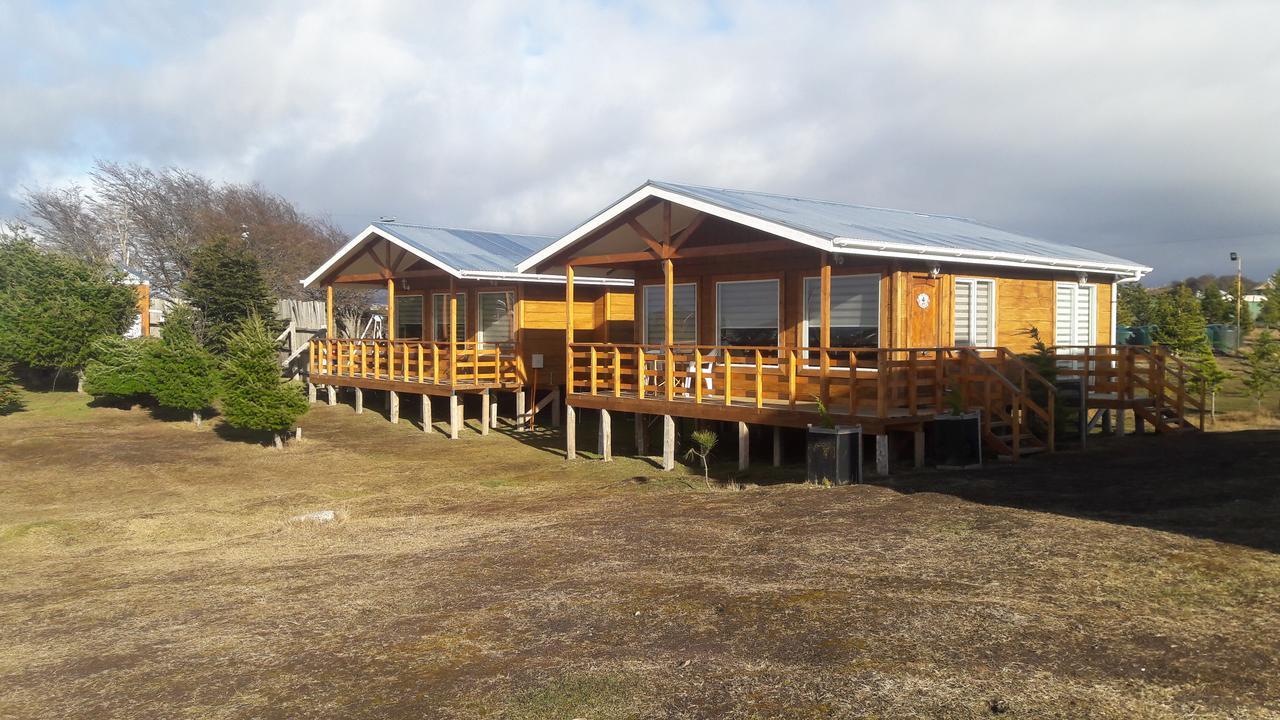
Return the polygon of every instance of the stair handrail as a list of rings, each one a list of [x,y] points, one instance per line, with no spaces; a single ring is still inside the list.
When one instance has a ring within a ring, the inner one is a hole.
[[[1012,435],[1012,458],[1016,461],[1020,454],[1021,437],[1023,426],[1023,418],[1028,410],[1040,416],[1046,422],[1048,438],[1039,438],[1051,452],[1054,448],[1054,436],[1053,399],[1056,393],[1050,384],[1030,367],[1021,368],[1020,382],[1016,384],[1002,373],[997,368],[971,348],[964,348],[960,352],[1004,389],[1009,403],[1013,409],[1010,419]],[[1040,378],[1050,390],[1048,411],[1032,400],[1027,390],[1027,382],[1033,375]],[[985,394],[987,405],[984,409],[989,418],[993,409],[989,392]],[[1009,352],[1005,348],[1000,349]]]

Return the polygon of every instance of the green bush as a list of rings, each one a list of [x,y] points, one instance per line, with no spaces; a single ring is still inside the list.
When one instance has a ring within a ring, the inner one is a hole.
[[[308,410],[308,403],[300,388],[282,381],[274,340],[260,317],[255,314],[248,317],[226,336],[226,355],[223,361],[223,414],[228,424],[236,428],[272,432],[275,446],[280,447],[282,443],[281,434],[290,429],[298,418]]]
[[[9,414],[21,408],[23,403],[13,375],[11,366],[7,364],[0,364],[0,415]]]
[[[150,354],[157,342],[150,338],[128,339],[116,336],[108,336],[99,339],[93,343],[85,366],[84,391],[98,397],[125,399],[135,399],[152,394],[152,384]]]
[[[164,407],[189,411],[196,426],[201,424],[200,411],[211,405],[217,396],[219,379],[217,361],[197,340],[194,329],[194,312],[188,307],[177,307],[170,311],[166,319],[161,340],[153,346],[148,358],[153,394],[157,402]]]

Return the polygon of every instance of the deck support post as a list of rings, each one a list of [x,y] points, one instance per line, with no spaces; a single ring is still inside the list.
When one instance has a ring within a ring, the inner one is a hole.
[[[1122,408],[1117,408],[1114,411],[1116,417],[1111,429],[1113,435],[1118,437],[1125,435],[1125,410]]]
[[[462,408],[459,402],[459,396],[455,393],[449,394],[449,436],[451,440],[455,440],[459,439],[459,432],[462,420]]]
[[[1102,430],[1103,434],[1114,434],[1113,425],[1113,417],[1111,409],[1103,409],[1101,412],[1103,413],[1102,418]]]
[[[489,435],[491,414],[490,397],[490,392],[487,388],[480,391],[481,411],[480,434],[483,436]]]
[[[495,392],[490,393],[490,399],[489,426],[492,429],[496,429],[499,424],[499,419],[497,393]]]
[[[887,434],[879,434],[875,436],[875,454],[876,474],[882,476],[887,476],[890,474],[889,451],[889,439]]]
[[[570,405],[566,407],[566,422],[565,426],[566,440],[566,460],[576,460],[576,411],[574,407]]]
[[[747,423],[739,421],[737,424],[738,448],[738,469],[743,472],[749,468],[749,429]]]
[[[670,415],[663,415],[663,442],[662,469],[665,471],[672,471],[675,467],[675,425],[674,418]]]
[[[399,393],[395,391],[388,391],[388,399],[389,405],[388,409],[389,419],[392,424],[399,424],[400,408],[400,402]]]
[[[781,467],[782,463],[782,428],[774,425],[772,435],[772,463],[773,467]]]
[[[336,397],[336,388],[331,385],[326,385],[327,397],[327,405],[332,406],[336,405],[337,400]]]
[[[634,413],[635,429],[635,441],[636,455],[642,457],[646,455],[647,446],[646,429],[646,418],[644,414],[640,413]]]
[[[515,431],[518,432],[524,431],[529,426],[526,417],[526,407],[525,403],[526,399],[524,388],[518,390],[514,393],[516,422],[515,423]]]
[[[309,404],[315,404],[317,401],[317,388],[314,383],[308,382],[307,385],[307,396]]]
[[[1145,422],[1136,409],[1133,411],[1134,427],[1134,434],[1139,435],[1145,435]]]
[[[354,409],[356,414],[363,414],[363,389],[359,387],[354,387]]]
[[[600,424],[599,431],[599,453],[603,461],[609,462],[613,460],[612,449],[612,424],[610,411],[606,409],[601,409],[599,419]]]
[[[432,415],[431,396],[424,394],[421,397],[421,422],[424,433],[430,433],[432,429]]]
[[[914,467],[917,469],[923,468],[925,464],[925,433],[923,429],[918,429],[913,434],[913,453]]]

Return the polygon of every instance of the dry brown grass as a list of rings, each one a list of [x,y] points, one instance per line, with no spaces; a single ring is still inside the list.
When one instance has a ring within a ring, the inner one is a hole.
[[[0,717],[459,717],[545,718],[706,717],[974,717],[1065,718],[1280,717],[1280,573],[1274,432],[1133,439],[1016,468],[900,477],[888,484],[826,489],[798,483],[717,491],[662,478],[643,460],[566,463],[539,443],[471,433],[456,443],[344,407],[318,407],[303,421],[306,439],[280,453],[132,411],[90,408],[72,394],[32,396],[29,411],[0,420]],[[289,523],[294,515],[322,509],[340,510],[342,521],[322,525]],[[1111,493],[1083,486],[1054,493],[1082,476],[1123,486]]]

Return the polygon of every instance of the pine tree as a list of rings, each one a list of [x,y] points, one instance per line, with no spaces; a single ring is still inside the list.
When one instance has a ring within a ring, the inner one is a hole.
[[[0,364],[0,415],[9,414],[21,408],[23,404],[13,375],[11,366],[7,364]]]
[[[1156,301],[1154,315],[1156,327],[1152,334],[1153,342],[1166,346],[1181,356],[1195,356],[1206,352],[1211,353],[1211,347],[1207,337],[1205,320],[1200,303],[1189,288],[1182,286],[1170,292],[1160,295]]]
[[[161,341],[153,345],[149,357],[150,375],[152,379],[152,393],[161,406],[188,411],[197,427],[202,423],[201,411],[212,404],[217,395],[218,385],[218,371],[216,359],[197,341],[194,326],[194,313],[190,308],[178,306],[167,314]]]
[[[246,317],[256,314],[270,331],[278,324],[274,314],[274,301],[262,276],[258,260],[239,241],[224,237],[217,237],[201,246],[193,256],[189,275],[182,288],[187,300],[198,311],[205,345],[219,355],[225,348],[227,335]]]
[[[1216,422],[1216,396],[1230,375],[1222,369],[1212,352],[1206,349],[1201,349],[1195,351],[1185,359],[1197,375],[1191,381],[1191,386],[1198,393],[1202,393],[1210,397],[1210,418]]]
[[[95,341],[90,350],[90,356],[85,365],[83,390],[92,396],[124,400],[138,400],[152,393],[153,382],[150,355],[158,341],[152,338],[140,338],[128,339],[116,336],[108,336]]]
[[[1210,281],[1202,291],[1200,300],[1201,310],[1207,324],[1221,324],[1234,320],[1234,301],[1229,303],[1216,282]]]
[[[252,314],[226,336],[226,355],[223,361],[223,379],[225,390],[223,401],[223,413],[227,423],[236,428],[271,432],[276,448],[283,446],[281,434],[286,432],[308,408],[308,403],[300,388],[282,381],[273,338],[260,317]]]
[[[1117,285],[1117,323],[1129,326],[1139,326],[1148,325],[1153,322],[1153,311],[1155,303],[1146,289],[1139,283],[1125,283]]]
[[[1259,320],[1268,327],[1280,327],[1280,269],[1271,276],[1267,288],[1263,291],[1264,301],[1259,314]]]
[[[1264,400],[1269,393],[1280,388],[1280,345],[1269,331],[1263,331],[1254,340],[1252,349],[1244,354],[1245,365],[1244,384],[1250,395],[1256,402],[1258,411],[1261,412]]]

